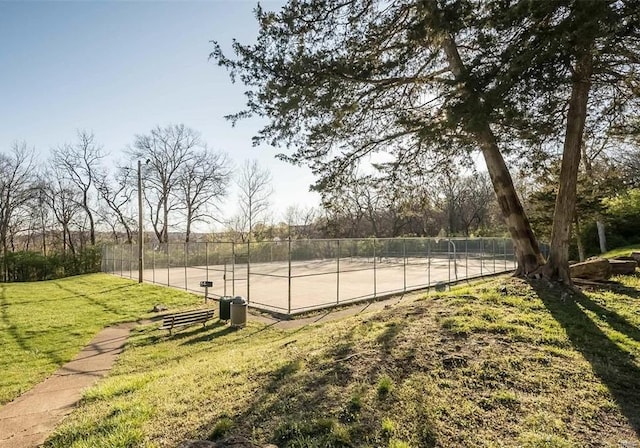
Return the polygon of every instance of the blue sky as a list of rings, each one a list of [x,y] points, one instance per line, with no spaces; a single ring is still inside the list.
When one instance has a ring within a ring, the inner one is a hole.
[[[121,157],[121,151],[134,140],[134,135],[146,133],[157,124],[182,123],[201,132],[211,148],[226,151],[239,168],[244,159],[255,158],[272,172],[274,180],[273,210],[277,220],[288,205],[316,206],[319,197],[307,189],[314,178],[306,168],[295,167],[274,159],[277,150],[269,147],[251,148],[251,137],[261,126],[257,120],[241,122],[234,129],[222,116],[242,109],[244,103],[243,86],[231,83],[225,71],[207,58],[212,48],[210,40],[216,40],[229,50],[233,37],[245,43],[252,41],[257,34],[257,24],[253,16],[254,1],[162,2],[8,2],[0,0],[0,151],[6,151],[15,140],[24,140],[46,159],[50,148],[73,140],[77,129],[92,130],[113,161]],[[276,9],[283,2],[267,1],[262,3],[265,8]],[[232,192],[227,208],[235,209]]]

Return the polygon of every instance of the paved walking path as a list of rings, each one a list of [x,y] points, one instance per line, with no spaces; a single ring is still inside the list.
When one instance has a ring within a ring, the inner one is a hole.
[[[144,321],[105,328],[71,361],[63,366],[50,377],[13,401],[0,408],[0,448],[33,448],[43,443],[65,416],[72,412],[82,395],[82,391],[107,374],[122,351],[131,329],[138,324],[146,324],[152,321]],[[402,302],[411,302],[424,295],[424,292],[396,296],[381,301],[356,304],[342,309],[320,311],[315,315],[289,320],[282,320],[266,315],[250,315],[249,320],[284,329],[295,329],[309,325],[337,320],[349,316],[377,310],[396,305]]]
[[[64,417],[71,412],[81,398],[82,390],[92,385],[100,378],[107,374],[124,346],[131,329],[136,324],[125,324],[117,326],[105,328],[71,361],[63,366],[50,377],[13,401],[0,408],[0,448],[31,448],[42,444]]]

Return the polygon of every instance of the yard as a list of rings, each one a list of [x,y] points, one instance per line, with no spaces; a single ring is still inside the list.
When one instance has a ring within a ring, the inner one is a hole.
[[[188,438],[218,439],[237,434],[260,443],[273,443],[280,447],[527,447],[640,447],[640,275],[616,277],[614,283],[571,295],[544,282],[530,282],[505,276],[457,287],[446,293],[419,294],[381,311],[366,312],[342,320],[285,330],[254,322],[236,331],[221,323],[190,327],[172,336],[157,329],[158,323],[139,325],[110,375],[85,392],[81,404],[46,441],[46,447],[171,447]],[[160,302],[174,309],[199,306],[201,298],[172,289],[132,283],[126,280],[100,274],[42,283],[2,285],[2,372],[0,391],[4,403],[53,372],[105,325],[149,316],[150,307]]]
[[[92,274],[51,281],[27,283],[0,283],[0,359],[2,364],[0,379],[0,405],[7,403],[45,378],[70,359],[105,326],[152,316],[149,312],[155,304],[162,303],[172,308],[200,304],[202,299],[194,295],[174,290],[143,285],[104,274]]]

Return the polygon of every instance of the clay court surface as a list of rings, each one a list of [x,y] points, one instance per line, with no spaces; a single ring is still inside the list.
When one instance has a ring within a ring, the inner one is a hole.
[[[448,283],[513,270],[515,266],[511,257],[479,257],[467,256],[456,260],[445,257],[419,258],[358,258],[331,259],[303,261],[279,262],[177,267],[146,269],[143,274],[145,282],[178,288],[204,294],[204,289],[199,286],[202,280],[213,280],[214,286],[208,290],[209,296],[215,298],[223,296],[243,296],[248,299],[251,307],[268,311],[290,314],[431,287],[441,287]],[[138,279],[137,268],[123,271],[112,271],[116,275]]]

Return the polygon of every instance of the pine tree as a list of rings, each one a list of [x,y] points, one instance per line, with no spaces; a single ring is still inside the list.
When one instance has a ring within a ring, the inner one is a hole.
[[[449,1],[295,0],[276,12],[255,10],[261,28],[256,42],[247,46],[234,41],[235,57],[227,57],[217,43],[211,56],[249,87],[246,110],[230,117],[232,121],[256,114],[269,120],[254,141],[286,147],[285,161],[308,164],[319,178],[315,188],[321,190],[343,182],[355,164],[380,151],[392,157],[391,170],[415,169],[415,163],[428,155],[440,160],[451,160],[479,150],[484,158],[500,207],[515,246],[520,274],[534,274],[545,263],[505,162],[505,157],[537,158],[564,139],[563,165],[553,227],[551,257],[543,273],[568,282],[568,234],[573,217],[577,169],[589,95],[596,90],[605,97],[608,90],[629,90],[636,86],[638,17],[637,2],[561,1],[556,2],[455,0]],[[608,101],[617,111],[631,106],[634,99],[614,95]]]

